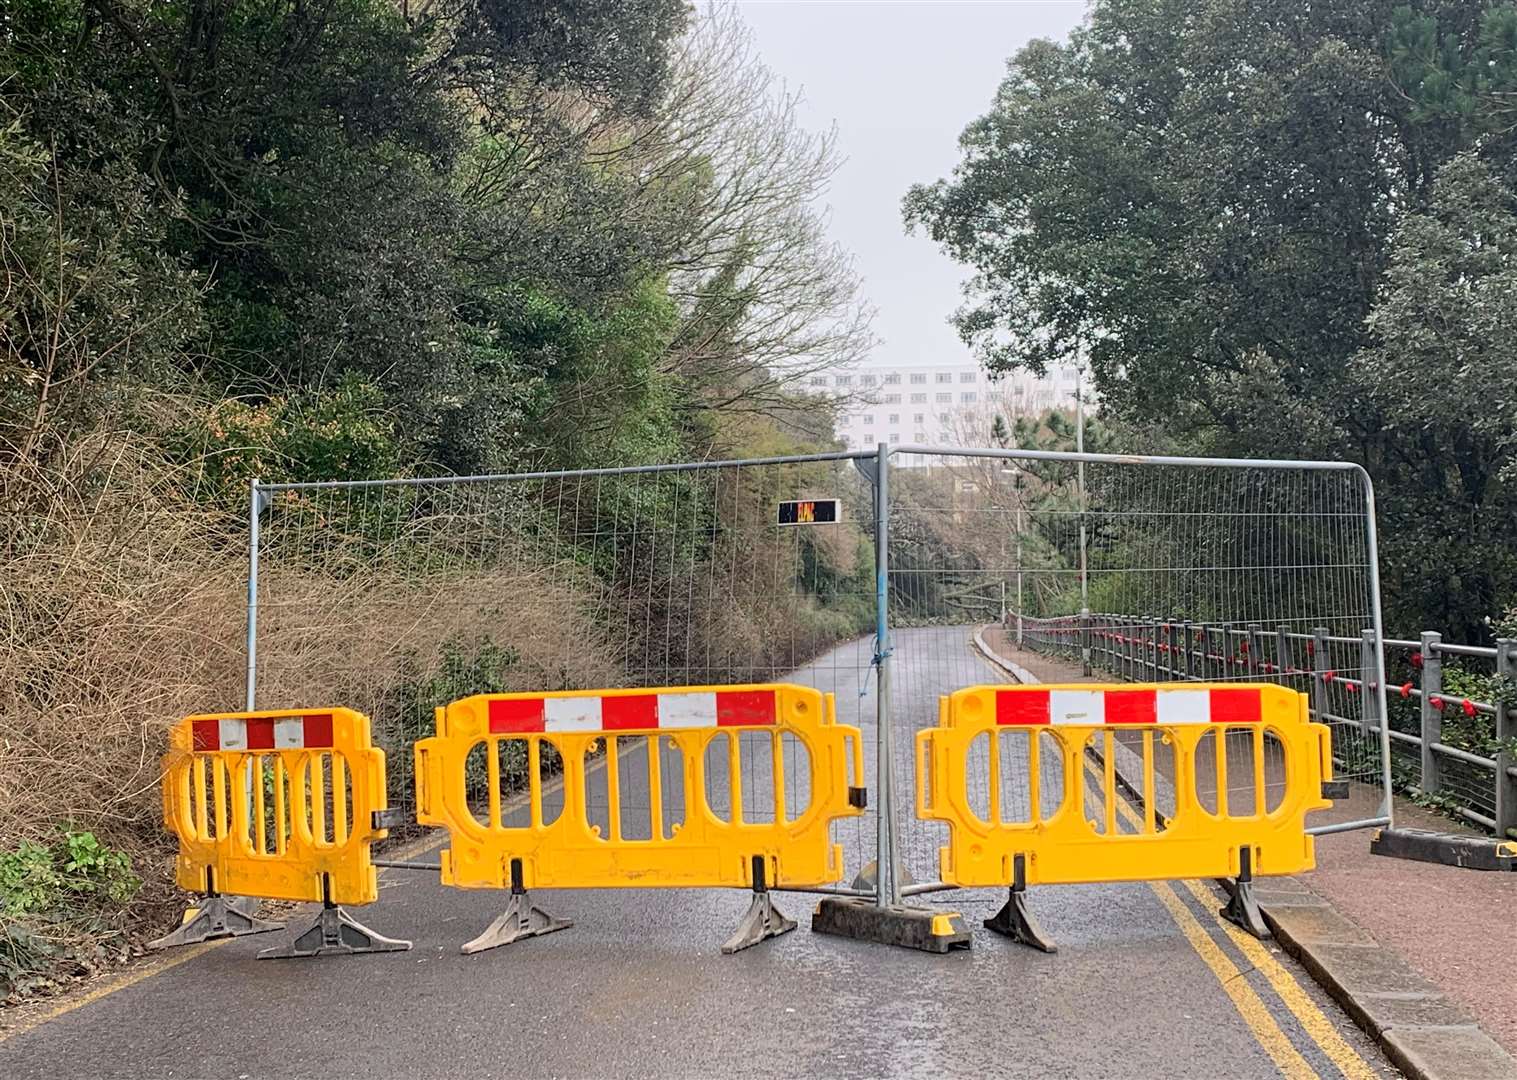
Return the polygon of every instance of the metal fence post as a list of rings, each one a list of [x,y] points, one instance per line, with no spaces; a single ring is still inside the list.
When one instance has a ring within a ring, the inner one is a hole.
[[[260,506],[260,493],[259,479],[255,477],[250,480],[249,497],[249,564],[247,585],[245,709],[252,712],[256,707],[257,626]]]
[[[1426,631],[1421,634],[1422,675],[1420,708],[1421,770],[1419,789],[1425,795],[1435,795],[1441,788],[1438,756],[1433,746],[1441,741],[1441,710],[1433,704],[1442,692],[1441,657],[1439,653],[1441,633]]]
[[[1361,681],[1361,729],[1367,734],[1373,729],[1377,730],[1380,722],[1377,667],[1375,655],[1376,644],[1373,630],[1366,628],[1361,633],[1360,677]]]
[[[1390,737],[1384,657],[1384,627],[1378,549],[1378,524],[1373,479],[1361,465],[1356,470],[1362,483],[1365,503],[1365,536],[1372,628],[1376,645],[1374,650],[1376,693],[1379,705],[1380,727],[1381,780],[1383,791],[1382,815],[1390,827],[1394,827],[1395,817]]]
[[[1513,741],[1517,739],[1517,710],[1510,704],[1517,691],[1517,640],[1502,638],[1496,642],[1496,673],[1499,678],[1495,698],[1495,732],[1497,740],[1495,809],[1496,833],[1499,838],[1517,835],[1517,777],[1513,777],[1510,771],[1517,762],[1517,755],[1512,751]]]
[[[888,544],[889,530],[889,445],[884,442],[877,444],[876,469],[876,539],[877,573],[876,591],[877,745],[876,780],[878,789],[876,875],[876,903],[878,907],[898,906],[901,901],[895,861],[893,766],[890,699],[890,645]]]
[[[1252,681],[1260,671],[1260,663],[1255,651],[1259,646],[1261,629],[1259,623],[1249,623],[1246,628],[1246,646],[1245,655],[1247,675]]]
[[[1193,656],[1193,641],[1194,633],[1191,621],[1187,619],[1182,624],[1182,632],[1184,644],[1184,655],[1183,659],[1184,669],[1184,678],[1191,681],[1194,677]]]

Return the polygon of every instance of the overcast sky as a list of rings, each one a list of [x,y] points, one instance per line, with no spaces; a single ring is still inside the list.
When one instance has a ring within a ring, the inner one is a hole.
[[[928,239],[904,234],[899,204],[909,185],[948,176],[957,159],[957,137],[967,123],[985,112],[1004,73],[1006,60],[1029,40],[1040,37],[1062,38],[1083,18],[1085,0],[1036,0],[989,2],[849,0],[739,0],[765,62],[791,86],[804,90],[802,117],[807,127],[818,130],[836,124],[845,162],[829,193],[832,237],[855,256],[867,297],[878,310],[874,330],[883,341],[872,357],[874,364],[950,363],[967,361],[971,355],[945,320],[960,303],[959,286],[966,274]]]

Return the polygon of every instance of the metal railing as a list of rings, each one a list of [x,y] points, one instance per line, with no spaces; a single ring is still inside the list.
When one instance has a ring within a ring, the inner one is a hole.
[[[1004,629],[1025,648],[1079,662],[1087,649],[1092,666],[1129,681],[1206,681],[1242,678],[1277,682],[1309,693],[1312,716],[1334,728],[1335,756],[1349,773],[1373,764],[1373,742],[1365,737],[1380,726],[1373,630],[1366,629],[1357,637],[1334,635],[1319,627],[1308,633],[1286,628],[1100,613],[1043,619],[1008,611]],[[1393,774],[1398,789],[1501,836],[1517,837],[1517,656],[1517,640],[1501,639],[1493,648],[1445,643],[1438,632],[1427,631],[1414,640],[1385,638],[1383,658]],[[1445,688],[1445,676],[1452,663],[1467,678],[1470,663],[1489,667],[1493,701],[1467,697]],[[1482,731],[1447,734],[1444,727],[1451,718]],[[1475,743],[1488,754],[1452,744],[1450,740]]]

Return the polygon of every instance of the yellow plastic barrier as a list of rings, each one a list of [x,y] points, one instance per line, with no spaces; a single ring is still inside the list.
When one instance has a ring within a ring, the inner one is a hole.
[[[437,736],[416,743],[417,819],[449,830],[451,844],[441,855],[442,882],[463,888],[630,887],[809,886],[837,882],[844,874],[841,848],[829,837],[832,820],[861,813],[861,789],[862,752],[858,729],[836,723],[832,696],[795,685],[771,684],[472,696],[437,711]],[[528,786],[524,803],[513,811],[503,797],[502,759],[521,763]],[[810,802],[802,809],[787,803],[787,767],[798,773],[801,752],[808,758]],[[545,811],[545,788],[554,787],[556,769],[561,769],[561,796]],[[708,779],[721,783],[726,813],[708,799]],[[641,811],[635,823],[624,811],[624,790]],[[665,775],[665,763],[679,752],[678,775]],[[642,750],[636,766],[628,742]],[[708,778],[708,754],[717,765]]]
[[[918,732],[916,750],[917,816],[949,825],[949,843],[940,849],[941,880],[960,886],[1015,885],[1018,862],[1025,866],[1025,884],[1066,884],[1231,876],[1255,874],[1283,875],[1314,866],[1313,838],[1304,832],[1307,813],[1329,806],[1321,785],[1332,777],[1329,730],[1309,721],[1306,696],[1272,684],[1081,685],[976,686],[941,699],[939,727]],[[1117,800],[1126,797],[1137,805],[1138,814],[1118,816]]]
[[[377,818],[386,808],[384,752],[371,745],[368,718],[350,709],[336,708],[190,716],[172,728],[169,753],[163,759],[164,824],[180,841],[175,880],[189,891],[333,904],[366,904],[377,899],[377,873],[371,861],[370,845],[386,835]]]

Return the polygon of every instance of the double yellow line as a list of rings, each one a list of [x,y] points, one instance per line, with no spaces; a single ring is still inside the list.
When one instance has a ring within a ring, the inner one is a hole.
[[[1318,1077],[1318,1073],[1300,1053],[1242,972],[1167,882],[1149,882],[1149,886],[1162,903],[1199,957],[1211,970],[1254,1037],[1283,1075],[1293,1080]],[[1314,1043],[1348,1080],[1376,1080],[1379,1074],[1346,1042],[1328,1018],[1283,965],[1258,940],[1217,915],[1213,919],[1256,971],[1260,972]],[[1214,908],[1218,900],[1203,883],[1193,879],[1180,882],[1203,906]],[[1119,793],[1114,800],[1118,814],[1131,826],[1141,829],[1142,821]],[[1104,791],[1104,779],[1088,756],[1084,761],[1089,775]]]

